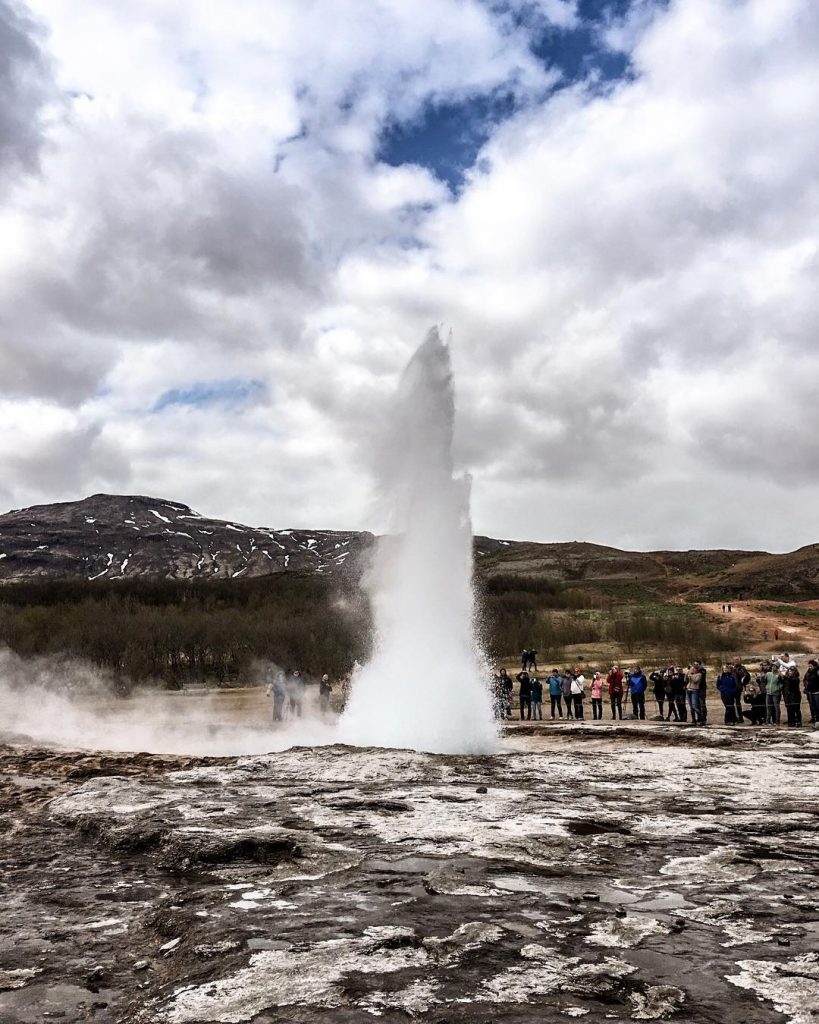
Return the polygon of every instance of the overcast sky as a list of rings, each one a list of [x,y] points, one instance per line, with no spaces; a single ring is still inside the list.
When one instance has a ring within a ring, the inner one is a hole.
[[[374,528],[367,462],[401,368],[432,323],[451,331],[457,390],[459,463],[472,473],[474,529],[493,536],[540,540],[584,539],[633,548],[727,546],[783,550],[819,540],[819,2],[806,0],[235,0],[231,4],[155,0],[0,0],[0,508],[71,499],[99,491],[152,494],[186,502],[205,514],[278,527]]]

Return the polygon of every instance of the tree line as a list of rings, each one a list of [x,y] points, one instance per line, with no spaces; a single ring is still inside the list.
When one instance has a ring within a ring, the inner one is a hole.
[[[327,671],[338,678],[350,671],[355,660],[365,661],[373,639],[369,604],[354,581],[291,573],[254,579],[193,581],[151,580],[94,581],[72,580],[10,584],[0,588],[0,642],[22,656],[54,655],[79,657],[111,673],[123,687],[154,682],[174,689],[196,680],[229,687],[255,681],[259,662],[299,668],[315,677]],[[693,608],[621,603],[612,594],[537,578],[495,576],[475,581],[480,631],[487,653],[496,659],[517,655],[523,647],[535,647],[546,660],[561,660],[564,647],[610,640],[629,651],[647,644],[659,645],[669,652],[719,650],[728,640]]]
[[[370,640],[369,615],[358,592],[311,575],[284,574],[259,579],[214,581],[126,580],[100,584],[74,580],[7,585],[0,590],[0,641],[21,656],[57,654],[80,657],[114,674],[126,689],[130,683],[160,682],[173,689],[190,682],[206,681],[222,685],[238,685],[253,680],[259,660],[287,667],[299,666],[309,674],[333,673],[338,676],[349,670],[354,660],[366,657]]]

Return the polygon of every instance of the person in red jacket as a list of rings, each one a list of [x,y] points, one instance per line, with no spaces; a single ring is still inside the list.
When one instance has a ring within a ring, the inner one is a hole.
[[[606,680],[610,703],[612,720],[618,718],[622,721],[623,674],[619,669],[618,665],[613,665],[608,675]]]

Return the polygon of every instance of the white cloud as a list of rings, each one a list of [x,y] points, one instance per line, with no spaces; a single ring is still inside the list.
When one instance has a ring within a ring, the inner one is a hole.
[[[581,537],[632,546],[744,545],[783,548],[814,540],[816,406],[819,236],[819,68],[819,10],[811,0],[683,0],[634,3],[627,17],[598,26],[599,38],[630,57],[630,80],[580,82],[548,95],[556,75],[531,56],[528,33],[578,24],[577,4],[560,0],[381,2],[246,0],[232,7],[144,0],[118,7],[98,0],[30,0],[43,29],[0,0],[0,25],[14,42],[12,74],[0,75],[0,124],[15,125],[13,156],[3,164],[13,183],[0,200],[0,356],[7,437],[0,459],[9,505],[107,489],[162,493],[215,513],[261,523],[370,526],[366,467],[370,442],[388,408],[395,375],[431,322],[452,326],[460,414],[458,450],[474,474],[475,525],[484,533],[544,539]],[[374,158],[385,125],[418,120],[427,105],[462,101],[509,89],[522,100],[520,112],[496,128],[458,197],[420,166],[385,167]],[[151,410],[165,391],[232,379],[261,380],[266,387],[246,409],[212,405]],[[779,489],[784,476],[791,499],[773,515],[757,495]]]

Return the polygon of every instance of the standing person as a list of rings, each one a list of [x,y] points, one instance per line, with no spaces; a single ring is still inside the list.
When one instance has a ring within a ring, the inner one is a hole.
[[[666,670],[662,669],[658,669],[650,674],[649,678],[653,684],[653,693],[658,707],[660,719],[664,720],[664,710],[666,695]]]
[[[326,715],[329,710],[331,694],[333,688],[328,674],[325,673],[322,677],[319,686],[319,699],[320,711],[322,715]]]
[[[525,672],[527,669],[529,650],[524,648],[521,653],[521,671]]]
[[[803,689],[807,696],[811,718],[811,722],[814,727],[819,723],[819,663],[814,659],[809,659],[808,666],[803,681]]]
[[[686,691],[686,676],[681,666],[676,666],[673,670],[671,683],[672,701],[669,706],[669,721],[671,714],[671,708],[673,704],[676,720],[679,722],[687,722]]]
[[[716,684],[725,709],[724,714],[724,725],[737,725],[736,700],[740,691],[731,665],[725,664]]]
[[[274,721],[282,721],[286,696],[286,685],[284,673],[279,669],[266,690],[268,696],[272,695],[273,701],[273,707],[272,716]]]
[[[707,705],[707,667],[701,662],[697,660],[694,664],[701,677],[699,693],[699,712],[702,725],[707,725],[708,712]]]
[[[779,637],[779,632],[778,628],[774,628],[774,637],[775,641],[778,641]]]
[[[302,717],[305,691],[305,683],[301,671],[295,668],[287,682],[287,692],[289,700],[289,712],[291,717]]]
[[[737,718],[740,723],[744,722],[745,714],[743,706],[743,696],[746,689],[752,681],[751,676],[746,667],[740,661],[732,666],[737,681],[738,691],[735,699]]]
[[[602,694],[604,681],[600,673],[595,670],[590,686],[590,694],[593,716],[593,720],[602,720],[603,716],[602,699]]]
[[[291,670],[287,675],[285,680],[287,700],[287,711],[288,717],[294,717],[297,704],[297,690],[298,678],[297,674],[298,670]]]
[[[542,708],[543,686],[542,682],[535,676],[531,680],[531,702],[532,718],[542,721]]]
[[[632,704],[633,718],[642,720],[645,720],[645,693],[647,688],[648,682],[639,665],[629,674],[628,685]]]
[[[779,672],[773,665],[769,664],[765,673],[766,711],[766,725],[779,725],[781,720],[782,678]]]
[[[565,668],[561,676],[561,691],[563,696],[566,709],[566,715],[567,719],[574,719],[573,708],[573,703],[572,686],[573,678],[572,674],[568,668]]]
[[[619,669],[619,665],[614,664],[607,677],[606,683],[610,702],[612,720],[618,719],[622,720],[623,675]]]
[[[585,678],[581,672],[577,672],[574,676],[571,682],[571,694],[574,706],[574,716],[576,720],[584,720],[583,702],[585,693]]]
[[[704,725],[701,715],[700,700],[700,691],[702,676],[696,663],[689,667],[686,676],[686,696],[691,716],[691,721],[693,725]]]
[[[766,717],[764,681],[760,675],[756,680],[750,679],[744,689],[742,699],[745,705],[744,718],[754,726],[763,725]]]
[[[783,680],[782,693],[787,715],[787,725],[791,727],[802,727],[800,674],[796,665],[792,665],[788,670]]]
[[[503,666],[500,670],[499,681],[503,696],[501,718],[512,719],[512,703],[513,681],[508,675],[507,671]]]
[[[527,720],[531,720],[531,704],[532,686],[530,677],[526,671],[523,671],[518,674],[517,678],[519,685],[519,698],[520,720],[523,721],[525,716]]]
[[[685,671],[681,665],[678,665],[674,677],[674,700],[677,711],[677,720],[680,722],[688,722],[688,703],[686,697],[686,684]]]
[[[529,649],[526,653],[527,659],[526,670],[531,669],[532,672],[537,673],[537,668],[536,657],[537,651],[534,649]]]
[[[306,690],[306,680],[301,670],[297,670],[294,674],[296,678],[296,684],[295,688],[296,698],[296,711],[297,717],[302,718],[304,711],[304,706]]]
[[[558,668],[554,668],[548,679],[550,702],[550,708],[551,718],[555,719],[555,710],[557,710],[559,717],[563,719],[562,701],[561,678]]]

